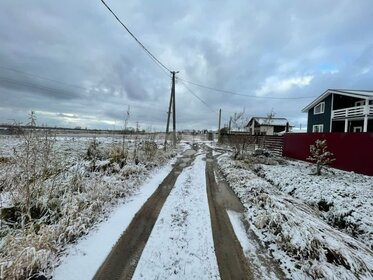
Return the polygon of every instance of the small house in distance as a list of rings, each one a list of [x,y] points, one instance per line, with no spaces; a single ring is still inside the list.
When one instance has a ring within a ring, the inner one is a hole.
[[[345,90],[329,89],[321,95],[302,110],[302,112],[308,112],[308,119],[307,132],[373,132],[373,91],[363,90]]]
[[[285,118],[279,118],[257,117],[252,117],[248,123],[245,127],[247,131],[248,131],[250,135],[277,135],[283,132],[288,131],[290,130],[292,126],[290,126],[287,119]]]

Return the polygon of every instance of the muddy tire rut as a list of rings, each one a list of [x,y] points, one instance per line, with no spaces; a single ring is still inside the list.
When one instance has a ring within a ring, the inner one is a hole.
[[[220,277],[222,280],[231,279],[263,279],[262,275],[257,273],[257,267],[247,258],[235,233],[228,214],[226,210],[231,210],[242,214],[245,210],[241,202],[228,185],[227,182],[220,177],[217,171],[217,164],[213,158],[211,150],[208,147],[206,155],[206,167],[204,171],[206,182],[208,204],[210,215],[213,239]],[[99,269],[93,279],[131,279],[155,224],[159,216],[160,212],[178,177],[185,167],[189,167],[194,160],[196,152],[195,150],[187,150],[177,162],[172,170],[163,181],[135,216]],[[278,265],[269,258],[261,258],[261,264],[270,271],[274,271],[278,279],[284,279],[285,277],[277,267]],[[247,222],[243,221],[247,234],[252,242],[259,243]],[[264,255],[266,249],[259,246],[261,249],[260,255]]]
[[[179,159],[172,170],[159,186],[153,194],[142,207],[135,216],[126,230],[119,239],[106,259],[96,273],[93,279],[101,280],[112,279],[131,279],[141,255],[161,210],[177,179],[179,175],[185,167],[189,166],[194,159],[194,154],[193,150],[190,150],[185,153],[183,157]]]
[[[206,159],[206,181],[208,198],[215,250],[219,268],[220,276],[222,280],[231,279],[255,279],[253,274],[243,252],[242,248],[235,234],[225,207],[234,208],[233,210],[243,210],[242,206],[239,201],[234,201],[235,197],[223,192],[229,192],[229,190],[219,187],[216,181],[214,173],[214,162],[210,151]]]

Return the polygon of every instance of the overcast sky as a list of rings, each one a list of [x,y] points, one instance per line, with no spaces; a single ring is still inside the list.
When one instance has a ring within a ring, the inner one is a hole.
[[[224,1],[184,1],[107,0],[107,3],[125,24],[154,55],[171,70],[180,71],[179,77],[196,83],[249,95],[248,97],[202,89],[191,84],[186,84],[207,106],[187,90],[182,82],[178,81],[176,87],[177,129],[216,129],[218,120],[218,109],[222,109],[222,122],[227,124],[229,116],[244,109],[248,116],[265,116],[273,109],[277,117],[286,117],[297,127],[306,125],[306,115],[300,111],[316,97],[329,88],[373,89],[373,0],[307,1],[250,0]],[[18,0],[0,0],[0,123],[8,123],[14,120],[25,123],[31,110],[36,112],[38,124],[74,127],[78,126],[92,128],[123,128],[125,113],[130,105],[130,126],[135,127],[138,121],[141,129],[165,129],[171,82],[170,78],[136,43],[103,5],[100,0],[67,0],[61,1],[39,0],[30,1]],[[304,99],[272,99],[272,97],[307,97]]]

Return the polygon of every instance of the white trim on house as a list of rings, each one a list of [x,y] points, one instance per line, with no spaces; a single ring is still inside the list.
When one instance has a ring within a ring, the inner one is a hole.
[[[314,115],[323,114],[325,111],[325,102],[320,102],[320,103],[315,106],[314,105],[313,111]],[[319,108],[319,112],[318,110]]]
[[[355,90],[348,90],[328,89],[321,95],[303,109],[302,112],[307,112],[313,107],[322,101],[331,94],[335,93],[336,94],[348,96],[358,98],[373,98],[373,91]]]
[[[329,132],[332,132],[333,121],[333,117],[331,112],[330,117],[330,127]],[[334,94],[332,94],[331,107],[331,109],[333,109],[334,103]]]
[[[322,124],[315,124],[317,125],[313,125],[312,130],[312,132],[323,132],[323,129],[324,125]]]
[[[361,100],[357,101],[354,103],[355,107],[362,106],[366,105],[365,104],[365,100]]]

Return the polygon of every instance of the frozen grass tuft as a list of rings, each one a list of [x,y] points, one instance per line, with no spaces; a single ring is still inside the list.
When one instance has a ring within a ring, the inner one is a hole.
[[[353,173],[330,168],[324,170],[323,175],[319,176],[315,176],[311,175],[311,165],[305,162],[293,161],[288,161],[286,165],[276,166],[261,165],[256,169],[256,173],[275,186],[281,191],[289,194],[296,198],[300,199],[310,206],[319,210],[319,216],[329,224],[352,236],[373,249],[373,221],[371,217],[373,210],[372,194],[373,192],[373,177]]]
[[[0,162],[0,195],[1,200],[0,231],[0,267],[3,279],[25,279],[41,276],[50,277],[53,268],[57,263],[67,244],[73,242],[86,233],[98,222],[106,218],[116,204],[125,202],[130,196],[136,193],[140,185],[149,174],[150,170],[164,164],[170,157],[172,152],[164,153],[155,142],[150,146],[140,145],[140,138],[133,141],[128,139],[98,138],[91,139],[75,137],[57,138],[47,134],[42,134],[35,130],[21,135],[17,138],[11,137],[1,137],[0,157],[7,159]]]
[[[319,211],[300,200],[280,191],[270,183],[258,176],[253,171],[243,168],[243,164],[238,164],[227,155],[219,156],[218,163],[227,180],[246,208],[246,218],[249,222],[253,231],[278,261],[289,278],[296,279],[371,279],[373,275],[373,252],[369,247],[352,237],[329,225],[319,217]],[[277,182],[281,182],[281,175],[278,174]]]

